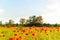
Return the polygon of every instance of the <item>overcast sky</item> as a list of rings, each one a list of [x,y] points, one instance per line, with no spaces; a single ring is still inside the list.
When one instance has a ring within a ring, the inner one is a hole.
[[[12,19],[16,22],[18,22],[20,18],[28,18],[30,16],[34,15],[38,16],[42,15],[42,16],[44,20],[44,22],[49,23],[60,23],[60,0],[0,0],[0,20],[4,21],[2,22],[5,23],[3,22],[10,20],[8,19]]]

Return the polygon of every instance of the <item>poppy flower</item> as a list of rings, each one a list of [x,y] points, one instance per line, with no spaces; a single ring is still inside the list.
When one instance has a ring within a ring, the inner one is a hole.
[[[25,34],[28,35],[28,33]]]
[[[18,38],[16,38],[16,40],[21,40]]]
[[[22,36],[20,36],[18,37],[22,39]]]
[[[45,29],[41,28],[41,32],[42,31]]]
[[[13,32],[16,32],[16,30],[13,30]]]
[[[16,31],[19,32],[19,30]]]
[[[41,33],[43,30],[40,30]]]
[[[25,31],[26,30],[22,30],[23,34]]]
[[[17,34],[14,34],[14,36],[17,36]]]
[[[45,34],[47,31],[48,30],[45,30]]]
[[[59,32],[59,29],[56,30]]]
[[[59,29],[59,27],[56,27],[56,29]]]
[[[32,36],[35,36],[35,33],[32,33]]]
[[[7,40],[14,40],[14,38],[10,38]]]
[[[52,32],[52,30],[49,31]]]
[[[32,26],[32,28],[37,28],[34,26]]]

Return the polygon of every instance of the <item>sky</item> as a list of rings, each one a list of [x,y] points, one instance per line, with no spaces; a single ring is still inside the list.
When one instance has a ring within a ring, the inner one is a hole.
[[[38,16],[42,16],[43,17],[43,21],[47,23],[60,23],[60,0],[0,0],[0,21],[1,19],[3,23],[8,22],[9,19],[11,19],[15,21],[15,23],[18,23],[21,17],[22,18],[26,18],[26,19],[30,16],[34,15]]]

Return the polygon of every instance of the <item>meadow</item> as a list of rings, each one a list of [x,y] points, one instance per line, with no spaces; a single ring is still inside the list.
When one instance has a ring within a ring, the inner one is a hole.
[[[21,31],[20,28],[21,27],[0,27],[0,40],[60,40],[60,27],[37,27],[34,26],[30,27],[23,27]]]

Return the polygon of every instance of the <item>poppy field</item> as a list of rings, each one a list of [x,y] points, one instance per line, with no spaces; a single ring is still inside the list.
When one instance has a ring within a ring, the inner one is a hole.
[[[60,27],[37,27],[34,26],[30,27],[23,27],[21,31],[19,27],[0,27],[0,40],[60,40]]]

